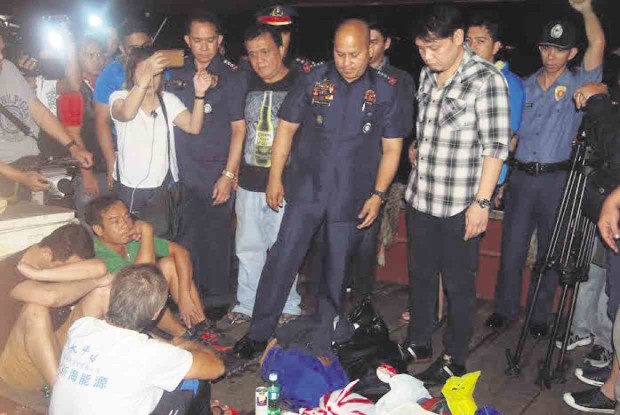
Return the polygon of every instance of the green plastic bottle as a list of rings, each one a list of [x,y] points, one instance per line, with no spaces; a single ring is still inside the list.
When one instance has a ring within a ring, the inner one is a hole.
[[[269,382],[267,386],[268,410],[268,415],[280,415],[281,411],[279,403],[280,397],[280,388],[278,382],[278,377],[277,373],[273,372],[269,374]]]

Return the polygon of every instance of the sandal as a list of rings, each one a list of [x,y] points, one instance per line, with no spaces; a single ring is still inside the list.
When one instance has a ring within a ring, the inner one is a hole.
[[[231,325],[233,326],[251,322],[251,317],[243,313],[231,311],[226,316],[227,322]]]

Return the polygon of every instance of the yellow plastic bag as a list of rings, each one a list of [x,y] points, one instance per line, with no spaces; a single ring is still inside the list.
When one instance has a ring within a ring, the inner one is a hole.
[[[477,408],[473,395],[477,381],[481,374],[481,371],[469,373],[461,377],[453,377],[448,380],[442,389],[442,392],[447,402],[452,415],[475,415]]]

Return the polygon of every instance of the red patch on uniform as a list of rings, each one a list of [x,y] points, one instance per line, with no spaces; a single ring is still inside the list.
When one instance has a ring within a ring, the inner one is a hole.
[[[392,76],[391,75],[388,79],[388,81],[389,85],[393,86],[397,84],[397,82],[398,82],[396,77]]]

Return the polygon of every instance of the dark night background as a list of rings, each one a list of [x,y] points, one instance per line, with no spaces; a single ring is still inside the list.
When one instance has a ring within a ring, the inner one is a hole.
[[[147,12],[154,32],[165,16],[170,17],[157,42],[158,47],[183,47],[183,15],[194,7],[205,7],[218,13],[224,22],[227,55],[234,61],[242,54],[241,39],[244,29],[252,20],[255,11],[275,1],[219,0],[215,1],[197,0],[144,0],[128,1],[114,0],[108,1],[46,0],[32,1],[4,0],[0,6],[0,14],[11,15],[24,26],[23,34],[24,40],[32,39],[34,22],[42,15],[69,13],[75,22],[89,10],[106,10],[111,20],[117,24],[124,16]],[[335,26],[343,18],[373,13],[388,23],[394,37],[390,54],[395,65],[410,70],[416,76],[422,64],[407,33],[421,7],[434,0],[390,0],[386,1],[368,0],[355,1],[345,0],[297,0],[282,3],[298,5],[299,16],[296,20],[294,53],[316,60],[330,59],[331,40]],[[514,72],[522,76],[530,75],[539,65],[538,54],[535,44],[543,24],[552,18],[561,17],[573,20],[583,33],[582,17],[568,5],[568,0],[461,1],[457,2],[466,15],[476,11],[493,11],[501,17],[503,42],[511,47],[502,52],[505,59],[509,61]],[[608,40],[608,52],[620,47],[620,0],[594,0],[594,6],[603,24]],[[606,79],[617,73],[619,57],[609,54],[606,63]],[[582,45],[585,46],[585,36],[582,32]]]

